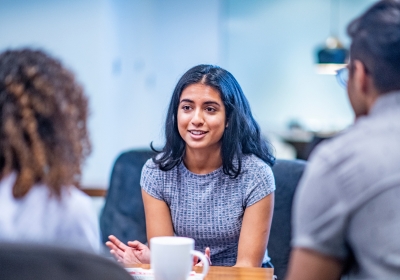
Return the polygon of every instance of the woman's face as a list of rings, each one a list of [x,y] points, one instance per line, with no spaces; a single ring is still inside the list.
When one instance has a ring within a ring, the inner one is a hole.
[[[223,103],[218,90],[206,85],[198,83],[187,86],[181,93],[177,116],[178,129],[181,136],[186,143],[186,148],[193,149],[202,149],[211,150],[220,149],[221,144],[220,141],[224,132],[226,125],[225,107]]]

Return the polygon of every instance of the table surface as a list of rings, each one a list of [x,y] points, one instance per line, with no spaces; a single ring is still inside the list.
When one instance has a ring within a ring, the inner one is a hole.
[[[273,280],[273,268],[259,268],[237,267],[210,266],[210,270],[204,280],[247,280]],[[194,267],[194,272],[201,273],[203,267]],[[141,267],[147,269],[151,266],[147,265],[133,265],[132,267]]]
[[[273,268],[259,268],[229,267],[215,266],[211,266],[209,271],[204,280],[222,280],[226,279],[235,280],[273,280]],[[201,267],[195,267],[194,270],[199,273],[201,273]]]

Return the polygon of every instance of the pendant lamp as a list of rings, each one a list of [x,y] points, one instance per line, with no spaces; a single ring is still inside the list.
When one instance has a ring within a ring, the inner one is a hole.
[[[330,15],[331,19],[330,26],[330,36],[326,39],[325,43],[322,47],[318,49],[316,53],[317,61],[317,74],[336,74],[337,70],[346,66],[346,62],[348,57],[348,51],[343,45],[335,34],[336,34],[335,26],[339,25],[338,24],[339,14],[339,0],[331,0],[331,8]]]

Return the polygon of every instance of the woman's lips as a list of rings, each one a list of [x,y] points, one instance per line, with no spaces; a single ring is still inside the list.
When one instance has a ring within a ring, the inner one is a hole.
[[[198,139],[202,139],[207,133],[207,131],[195,130],[189,130],[189,132],[192,138],[197,140]]]

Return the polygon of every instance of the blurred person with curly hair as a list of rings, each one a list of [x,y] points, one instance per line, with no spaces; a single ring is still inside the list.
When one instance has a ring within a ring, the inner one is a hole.
[[[88,102],[81,87],[76,81],[73,74],[64,68],[62,64],[42,51],[22,49],[18,50],[7,50],[0,54],[0,203],[0,241],[44,243],[62,246],[83,248],[92,251],[99,251],[100,243],[98,222],[89,197],[77,188],[81,177],[81,165],[90,152],[91,148],[87,130]]]

